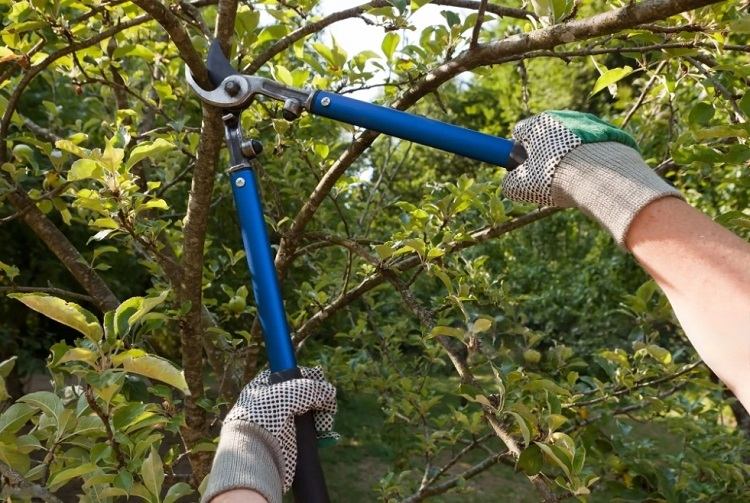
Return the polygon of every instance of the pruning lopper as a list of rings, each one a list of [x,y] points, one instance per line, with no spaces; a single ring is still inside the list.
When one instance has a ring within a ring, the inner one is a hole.
[[[196,83],[186,66],[186,80],[202,101],[225,111],[223,118],[231,165],[228,170],[252,281],[253,290],[268,357],[272,383],[302,377],[297,364],[265,223],[255,173],[250,163],[262,150],[260,142],[244,138],[240,125],[240,113],[258,97],[262,96],[283,102],[283,118],[292,121],[304,111],[496,165],[512,170],[526,159],[526,152],[520,143],[434,120],[347,97],[333,92],[296,89],[265,78],[240,74],[232,67],[215,39],[209,49],[207,64],[208,75],[215,89],[206,91]],[[329,498],[318,454],[312,412],[296,418],[298,450],[298,456],[293,489],[296,502],[326,503]]]

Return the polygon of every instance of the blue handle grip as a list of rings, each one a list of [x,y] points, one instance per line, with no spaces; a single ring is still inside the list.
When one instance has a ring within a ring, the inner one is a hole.
[[[258,316],[264,335],[270,370],[275,373],[296,369],[296,360],[273,258],[254,171],[248,166],[244,166],[231,172],[230,176],[244,247],[247,253],[247,260],[250,270],[255,301],[258,311]]]
[[[514,168],[518,163],[511,158],[511,153],[516,145],[514,141],[485,134],[472,130],[404,112],[392,108],[372,104],[327,91],[317,91],[313,97],[310,110],[314,114],[373,130],[403,139],[457,154],[469,158],[500,166]]]

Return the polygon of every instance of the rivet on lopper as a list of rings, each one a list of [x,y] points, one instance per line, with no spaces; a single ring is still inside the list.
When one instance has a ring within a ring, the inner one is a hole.
[[[331,101],[329,97],[323,97],[321,100],[321,105],[325,107],[329,105]]]
[[[225,83],[224,88],[225,92],[231,97],[236,97],[241,90],[241,86],[236,80],[230,80]]]
[[[241,188],[245,186],[245,179],[241,177],[240,177],[236,179],[235,182],[236,187]]]

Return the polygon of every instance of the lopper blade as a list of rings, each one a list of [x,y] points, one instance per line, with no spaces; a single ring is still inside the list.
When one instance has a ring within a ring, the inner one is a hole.
[[[214,39],[211,43],[208,53],[207,64],[207,69],[209,77],[213,84],[218,87],[222,83],[224,79],[232,75],[240,75],[232,66],[227,58],[224,54],[217,39]]]

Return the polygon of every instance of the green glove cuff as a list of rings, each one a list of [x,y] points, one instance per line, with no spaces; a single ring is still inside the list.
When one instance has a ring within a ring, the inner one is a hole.
[[[551,116],[563,124],[569,130],[580,138],[583,144],[606,142],[617,142],[628,146],[638,151],[638,147],[634,138],[626,132],[610,124],[591,114],[566,110],[554,110],[545,112],[547,115]]]

